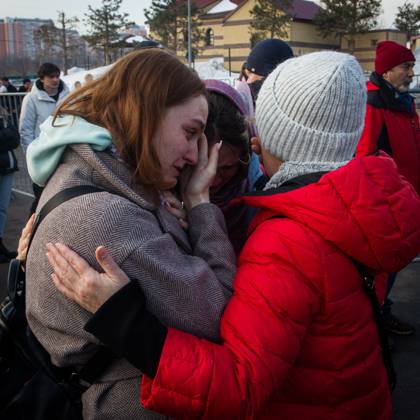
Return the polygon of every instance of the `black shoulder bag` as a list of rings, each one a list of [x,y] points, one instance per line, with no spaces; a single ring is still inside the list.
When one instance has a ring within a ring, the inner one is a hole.
[[[383,360],[388,377],[388,381],[391,392],[394,391],[397,382],[396,375],[391,352],[388,341],[387,333],[383,323],[381,311],[381,306],[378,300],[375,287],[375,281],[374,276],[368,273],[365,267],[355,260],[354,262],[361,276],[363,284],[363,288],[370,302],[377,328],[381,347]]]
[[[25,314],[25,272],[21,269],[20,261],[15,259],[10,262],[7,284],[8,294],[0,305],[0,419],[11,420],[47,420],[52,419],[73,420],[82,420],[81,396],[101,373],[108,367],[115,356],[109,349],[102,347],[80,370],[73,367],[57,367],[52,364],[48,352],[43,348],[30,329]],[[50,199],[41,210],[36,218],[29,246],[40,223],[52,210],[64,202],[79,196],[104,190],[91,186],[80,186],[63,190]]]

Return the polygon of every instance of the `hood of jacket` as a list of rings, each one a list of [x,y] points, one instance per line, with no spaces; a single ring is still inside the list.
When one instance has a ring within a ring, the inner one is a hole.
[[[60,80],[57,92],[58,98],[57,102],[55,99],[48,95],[48,94],[44,89],[43,84],[40,79],[36,79],[38,80],[33,84],[31,91],[32,94],[36,95],[37,99],[43,101],[52,102],[56,103],[61,101],[64,97],[68,95],[70,91],[69,90],[68,86],[61,80]]]
[[[67,146],[74,144],[89,144],[95,151],[102,151],[111,145],[112,141],[110,132],[104,128],[90,123],[82,118],[66,115],[61,117],[57,117],[53,126],[53,117],[49,117],[40,127],[40,136],[30,144],[27,150],[27,164],[29,174],[35,184],[44,186],[57,167]]]
[[[282,216],[286,217],[306,226],[334,245],[347,255],[364,265],[378,271],[395,272],[407,265],[420,251],[420,199],[410,184],[399,176],[396,166],[393,160],[386,156],[368,156],[353,159],[346,165],[334,171],[325,174],[318,180],[308,185],[292,189],[280,188],[242,197],[241,201],[249,205],[262,209],[255,217],[250,227],[251,231],[266,219]]]

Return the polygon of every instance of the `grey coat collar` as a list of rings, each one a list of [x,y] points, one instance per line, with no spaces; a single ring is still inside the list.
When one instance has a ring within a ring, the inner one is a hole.
[[[147,188],[133,181],[131,169],[123,162],[108,152],[95,152],[89,145],[83,144],[71,145],[69,152],[65,153],[64,161],[71,159],[71,155],[75,154],[84,161],[92,169],[92,183],[118,195],[125,197],[132,202],[149,211],[153,212],[163,232],[169,233],[183,250],[188,253],[192,252],[188,237],[176,218],[168,212],[161,202],[160,195],[158,192]],[[78,165],[73,165],[76,174]]]

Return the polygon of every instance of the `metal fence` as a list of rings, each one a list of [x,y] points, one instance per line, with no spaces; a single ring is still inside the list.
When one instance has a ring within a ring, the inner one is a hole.
[[[15,152],[18,161],[19,171],[14,174],[13,190],[28,196],[33,196],[32,182],[28,174],[24,152],[20,146]],[[7,110],[14,125],[18,128],[22,102],[26,93],[0,93],[0,105]]]
[[[24,97],[27,93],[0,93],[0,105],[7,110],[12,120],[16,127],[18,127],[19,118],[22,102]]]
[[[31,178],[29,176],[27,168],[25,156],[22,148],[20,146],[15,152],[18,161],[19,171],[15,172],[14,177],[13,187],[13,191],[32,197],[34,197],[33,193],[32,182]]]

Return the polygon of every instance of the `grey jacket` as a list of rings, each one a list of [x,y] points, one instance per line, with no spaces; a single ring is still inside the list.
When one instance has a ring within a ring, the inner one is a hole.
[[[30,92],[23,99],[19,123],[19,130],[21,137],[21,143],[25,153],[28,146],[33,140],[39,136],[40,132],[40,126],[52,113],[60,102],[69,94],[69,90],[66,84],[63,82],[63,88],[59,95],[58,100],[56,101],[48,95],[45,91],[38,89],[35,82]]]
[[[61,164],[49,181],[41,198],[38,211],[47,200],[62,189],[78,185],[96,185],[114,193],[100,192],[75,198],[54,209],[41,224],[33,240],[27,259],[27,317],[33,332],[50,354],[53,362],[60,366],[84,364],[98,349],[98,341],[82,329],[90,314],[58,292],[51,281],[52,270],[45,256],[47,242],[63,242],[71,247],[98,270],[93,251],[100,245],[105,245],[128,276],[139,281],[147,299],[149,309],[165,324],[211,340],[218,340],[221,314],[232,292],[232,281],[235,271],[235,256],[227,237],[222,212],[213,204],[203,204],[194,208],[188,215],[190,228],[187,235],[176,219],[166,211],[154,194],[132,183],[128,167],[107,152],[95,152],[87,145],[76,145],[67,149]],[[143,409],[139,402],[140,373],[125,360],[118,359],[83,396],[83,413],[85,419],[116,419],[161,418]]]

